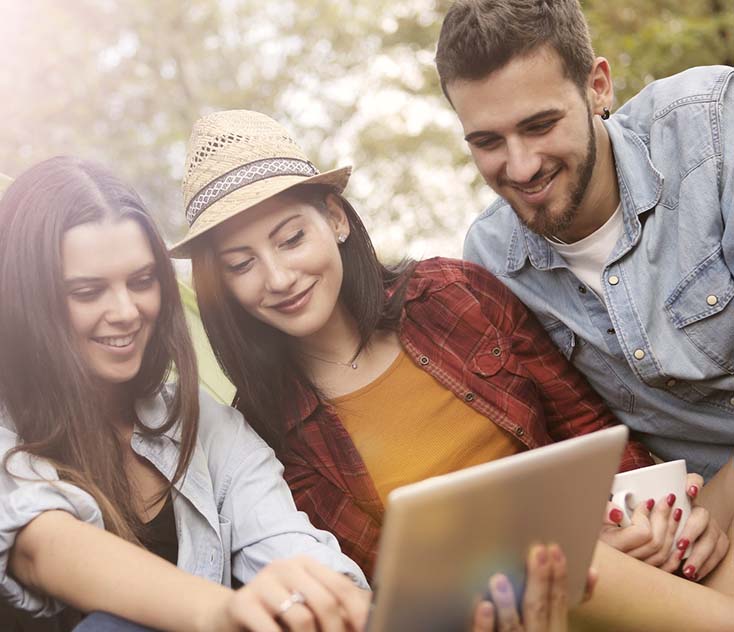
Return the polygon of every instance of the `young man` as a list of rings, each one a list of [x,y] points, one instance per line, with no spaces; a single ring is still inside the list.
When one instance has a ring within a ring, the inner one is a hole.
[[[734,448],[734,138],[734,68],[719,66],[693,69],[651,84],[609,118],[614,93],[608,60],[594,56],[586,23],[577,0],[459,0],[449,10],[441,31],[436,60],[443,90],[458,114],[476,165],[487,183],[501,196],[471,226],[465,242],[465,258],[482,264],[506,283],[536,314],[561,350],[575,363],[622,421],[635,430],[651,451],[663,459],[686,458],[689,469],[710,477],[727,461]]]

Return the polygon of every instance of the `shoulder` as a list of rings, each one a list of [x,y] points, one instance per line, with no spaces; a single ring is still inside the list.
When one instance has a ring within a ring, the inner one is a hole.
[[[245,453],[258,448],[267,447],[265,443],[245,421],[241,413],[235,409],[217,400],[201,387],[199,393],[199,409],[197,439],[199,446],[205,453],[209,461],[226,461],[235,446],[239,452]],[[140,407],[139,410],[154,410],[163,403],[167,414],[175,391],[175,384],[167,384],[162,390],[159,397],[152,398],[144,403],[147,408]],[[152,414],[148,411],[146,419],[149,425]],[[164,412],[159,409],[158,415],[163,418]]]
[[[734,72],[734,68],[727,66],[702,66],[692,68],[672,76],[653,81],[621,107],[615,115],[655,120],[665,117],[669,114],[687,106],[721,101]]]
[[[200,443],[207,453],[224,451],[229,452],[233,446],[237,445],[238,450],[243,449],[247,451],[268,446],[244,419],[241,413],[230,406],[215,400],[206,390],[200,389],[199,398],[200,404],[199,427],[198,434]]]
[[[467,232],[464,243],[463,252],[464,258],[480,265],[498,276],[505,276],[512,261],[519,255],[518,248],[522,249],[524,246],[517,218],[510,204],[499,196],[489,207],[474,220]]]
[[[408,304],[417,299],[424,303],[429,301],[433,304],[445,305],[448,309],[457,308],[467,302],[483,302],[490,299],[493,304],[503,304],[513,300],[509,290],[496,276],[481,266],[469,261],[440,257],[437,257],[418,262],[414,271],[407,300]]]

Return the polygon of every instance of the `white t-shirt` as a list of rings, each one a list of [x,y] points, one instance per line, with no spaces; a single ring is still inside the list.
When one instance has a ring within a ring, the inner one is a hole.
[[[585,284],[593,290],[602,301],[604,301],[602,287],[602,272],[605,265],[623,231],[623,217],[621,203],[605,224],[586,237],[576,242],[569,244],[562,243],[548,239],[553,248],[563,257],[572,272]]]

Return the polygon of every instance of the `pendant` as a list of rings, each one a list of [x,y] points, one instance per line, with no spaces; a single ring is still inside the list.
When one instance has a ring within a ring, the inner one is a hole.
[[[355,370],[358,368],[358,365],[356,361],[351,363],[350,367]]]

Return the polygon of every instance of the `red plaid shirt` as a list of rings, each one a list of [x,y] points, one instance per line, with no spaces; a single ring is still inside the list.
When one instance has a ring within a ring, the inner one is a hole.
[[[531,313],[504,285],[484,269],[467,262],[436,258],[419,263],[409,283],[399,334],[402,345],[414,362],[473,408],[510,433],[530,449],[597,430],[618,423],[590,386],[559,352]],[[369,578],[373,572],[384,509],[360,454],[331,406],[318,400],[313,393],[297,386],[293,388],[300,414],[289,420],[285,447],[278,455],[285,467],[285,475],[298,507],[307,513],[314,525],[336,534],[344,552],[358,563]],[[630,442],[623,456],[621,471],[653,464],[648,453],[640,443]],[[406,392],[408,398],[418,395]]]

